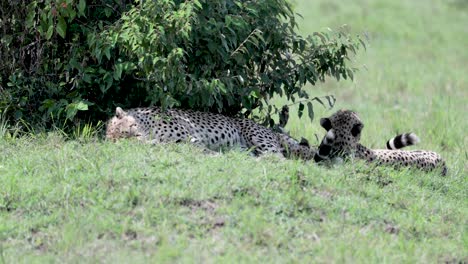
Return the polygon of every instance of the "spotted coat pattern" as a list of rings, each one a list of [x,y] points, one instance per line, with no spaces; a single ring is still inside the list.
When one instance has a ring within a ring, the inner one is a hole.
[[[417,150],[409,151],[405,150],[373,149],[368,148],[359,143],[362,130],[364,126],[358,115],[354,112],[349,110],[340,110],[328,118],[322,118],[320,122],[321,126],[327,130],[327,133],[323,139],[314,158],[316,162],[332,159],[338,157],[342,158],[352,156],[371,162],[377,162],[380,164],[385,164],[398,167],[407,166],[414,167],[426,171],[430,171],[437,168],[441,170],[442,175],[446,175],[447,169],[445,163],[439,154],[435,152],[423,150]],[[393,143],[398,138],[405,138],[400,135],[389,141],[394,145],[401,147],[412,145],[414,141],[400,141],[395,144]]]
[[[315,150],[311,148],[306,140],[297,141],[284,133],[277,133],[248,119],[233,118],[214,113],[175,109],[169,109],[164,111],[157,107],[139,108],[130,109],[125,111],[117,106],[115,114],[107,123],[106,138],[111,140],[134,137],[146,142],[154,143],[175,142],[190,142],[216,151],[221,148],[237,146],[244,149],[252,149],[254,154],[277,153],[286,157],[293,157],[308,160],[314,156]]]

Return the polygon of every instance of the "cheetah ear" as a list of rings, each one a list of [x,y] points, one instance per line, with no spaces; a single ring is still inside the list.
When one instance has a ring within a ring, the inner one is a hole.
[[[115,113],[116,117],[119,119],[120,119],[126,116],[127,114],[121,107],[117,107]]]
[[[361,132],[364,126],[362,123],[357,123],[359,124],[355,124],[351,130],[351,134],[355,137],[357,137]]]
[[[324,129],[328,131],[329,130],[333,127],[332,126],[331,122],[329,118],[321,118],[320,120],[320,124]]]
[[[310,147],[308,140],[302,137],[300,141],[299,145],[303,146]]]

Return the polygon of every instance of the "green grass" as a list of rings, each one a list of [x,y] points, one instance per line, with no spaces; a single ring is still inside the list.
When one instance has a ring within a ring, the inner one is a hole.
[[[2,179],[0,226],[3,242],[3,255],[7,262],[42,262],[50,260],[93,262],[97,260],[126,262],[137,259],[142,262],[148,258],[171,261],[175,260],[191,262],[245,261],[267,261],[278,262],[315,260],[322,262],[348,260],[371,262],[404,260],[408,262],[464,258],[466,209],[466,185],[461,177],[447,177],[410,171],[396,171],[386,168],[374,171],[362,162],[343,168],[327,169],[299,161],[280,161],[276,157],[252,158],[245,153],[232,151],[218,156],[205,155],[193,146],[181,145],[148,146],[129,141],[116,143],[81,143],[74,141],[65,141],[59,136],[51,134],[47,139],[23,140],[0,145],[4,151],[0,160]]]
[[[362,142],[369,146],[383,148],[385,140],[400,132],[413,131],[422,138],[419,148],[437,151],[447,160],[449,171],[447,177],[410,170],[394,170],[390,168],[375,168],[360,162],[347,163],[330,168],[293,160],[284,161],[272,156],[256,159],[243,152],[231,151],[219,156],[207,155],[195,147],[183,144],[151,146],[129,141],[113,143],[96,140],[93,130],[85,126],[74,133],[81,140],[66,140],[62,132],[18,138],[0,137],[0,263],[89,262],[207,262],[342,262],[389,263],[468,262],[467,135],[468,62],[467,42],[468,8],[463,1],[356,1],[344,3],[338,0],[316,1],[296,1],[296,8],[304,15],[300,30],[306,33],[346,24],[351,33],[367,31],[370,39],[368,49],[359,53],[354,62],[360,69],[353,81],[336,82],[332,80],[309,89],[314,96],[334,94],[338,100],[335,109],[330,110],[315,106],[316,117],[328,116],[339,108],[350,108],[358,111],[365,124]],[[292,118],[287,128],[297,137],[304,136],[316,145],[315,133],[321,138],[324,132],[316,119],[312,124],[306,119]],[[0,122],[0,134],[8,134],[5,123]]]

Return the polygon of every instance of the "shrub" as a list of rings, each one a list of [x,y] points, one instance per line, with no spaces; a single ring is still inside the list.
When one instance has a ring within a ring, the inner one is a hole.
[[[93,121],[105,118],[116,106],[131,107],[155,104],[164,107],[179,107],[218,112],[228,115],[249,115],[256,109],[263,113],[263,123],[273,125],[272,115],[279,111],[269,100],[274,96],[285,96],[289,101],[298,103],[300,117],[307,104],[309,115],[313,119],[312,100],[323,101],[311,96],[302,88],[307,82],[314,84],[329,75],[337,78],[352,78],[353,70],[346,63],[350,56],[363,42],[357,37],[353,39],[340,32],[334,34],[318,33],[305,37],[298,34],[296,20],[290,3],[285,0],[246,1],[236,0],[213,1],[205,0],[184,1],[180,0],[135,1],[92,0],[47,0],[19,1],[7,0],[1,2],[0,25],[3,31],[0,40],[0,111],[12,118],[45,123],[55,120],[89,119]],[[328,97],[330,105],[333,97]]]

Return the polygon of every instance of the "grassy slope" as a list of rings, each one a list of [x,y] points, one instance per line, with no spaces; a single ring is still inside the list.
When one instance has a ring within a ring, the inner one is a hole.
[[[357,74],[354,82],[329,82],[314,88],[314,95],[333,94],[338,98],[337,108],[351,108],[359,112],[365,123],[363,143],[373,146],[383,146],[385,140],[397,132],[414,131],[423,139],[419,147],[439,151],[448,161],[450,172],[447,177],[405,170],[397,171],[387,168],[374,169],[362,163],[341,165],[331,169],[295,161],[279,161],[273,156],[259,160],[234,151],[215,157],[202,154],[200,150],[186,145],[146,146],[129,142],[112,143],[65,141],[54,134],[45,139],[21,139],[14,142],[0,142],[0,262],[41,262],[58,259],[75,262],[99,260],[126,262],[142,262],[150,258],[166,261],[200,262],[268,260],[272,262],[311,260],[322,262],[350,260],[362,262],[432,262],[468,258],[467,214],[467,122],[465,117],[468,80],[468,55],[466,51],[468,15],[467,7],[451,5],[441,1],[424,2],[412,1],[355,1],[339,7],[340,0],[314,1],[302,0],[295,5],[305,17],[300,30],[306,33],[347,23],[352,32],[368,31],[371,39],[369,49],[356,58],[356,66],[367,65]],[[292,119],[289,127],[294,135],[308,137],[313,142],[314,134],[324,135],[318,123]],[[316,108],[316,116],[326,116],[335,111]]]

